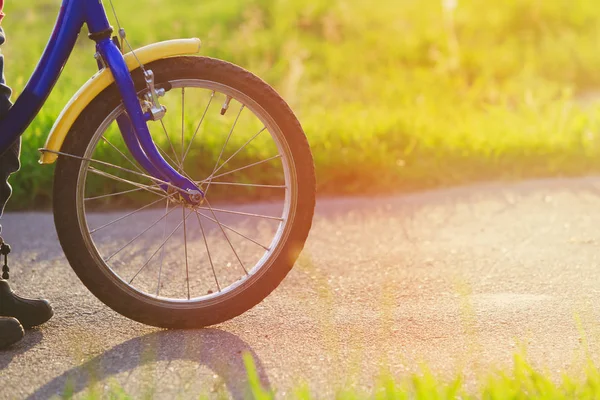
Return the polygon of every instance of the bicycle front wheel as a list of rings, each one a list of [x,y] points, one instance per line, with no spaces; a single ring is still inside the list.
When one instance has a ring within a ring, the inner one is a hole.
[[[81,280],[100,300],[118,312],[134,320],[155,326],[185,328],[211,325],[237,316],[263,300],[289,272],[303,247],[311,225],[315,201],[315,182],[313,162],[306,138],[293,112],[273,89],[257,77],[237,66],[218,60],[202,57],[176,57],[157,61],[146,66],[154,72],[157,87],[166,89],[161,102],[169,111],[161,121],[148,123],[152,137],[166,160],[181,173],[196,182],[207,195],[200,206],[186,205],[175,191],[162,190],[160,183],[150,178],[130,156],[121,137],[116,120],[127,118],[116,87],[111,86],[94,99],[79,117],[64,142],[55,172],[54,193],[54,213],[57,232],[66,257]],[[145,88],[143,76],[139,70],[132,74],[141,99]]]

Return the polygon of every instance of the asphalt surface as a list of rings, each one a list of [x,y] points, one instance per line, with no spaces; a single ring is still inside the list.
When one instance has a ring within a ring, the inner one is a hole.
[[[12,286],[20,293],[47,297],[54,305],[55,317],[44,326],[27,332],[25,340],[0,354],[0,398],[48,398],[68,391],[80,396],[119,387],[136,398],[147,395],[157,398],[197,398],[199,393],[243,398],[247,382],[241,354],[251,352],[264,385],[275,389],[281,398],[303,383],[318,397],[327,398],[340,389],[370,390],[384,368],[399,377],[418,370],[423,362],[437,374],[448,377],[462,370],[468,383],[492,368],[510,367],[514,352],[526,350],[529,361],[558,378],[563,372],[580,373],[586,357],[598,355],[600,288],[600,178],[569,179],[505,184],[491,184],[385,198],[324,199],[319,202],[313,229],[302,257],[283,284],[266,301],[240,317],[209,329],[190,331],[166,331],[135,323],[113,312],[92,296],[73,273],[61,252],[50,213],[8,213],[3,220],[4,232],[14,249]]]

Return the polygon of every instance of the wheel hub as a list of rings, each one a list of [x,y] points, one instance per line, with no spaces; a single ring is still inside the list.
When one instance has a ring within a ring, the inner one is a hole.
[[[200,190],[187,189],[185,192],[173,186],[169,186],[167,190],[167,194],[171,197],[171,201],[175,203],[194,207],[200,205],[204,202],[205,196],[204,192]]]

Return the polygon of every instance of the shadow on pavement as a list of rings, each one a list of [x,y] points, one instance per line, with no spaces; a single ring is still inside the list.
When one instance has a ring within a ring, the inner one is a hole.
[[[4,350],[0,352],[0,371],[1,371],[8,367],[14,358],[19,355],[25,353],[40,343],[43,337],[42,331],[35,330],[27,330],[25,333],[25,337],[19,342]]]
[[[94,379],[100,381],[123,372],[131,371],[146,364],[162,361],[192,361],[207,367],[222,379],[232,399],[242,399],[247,397],[248,379],[242,355],[247,352],[254,358],[257,373],[264,389],[270,389],[270,383],[260,360],[256,354],[248,344],[235,335],[218,329],[197,330],[159,331],[129,340],[109,350],[85,363],[66,372],[36,390],[28,399],[48,398],[56,395],[61,396],[67,386],[74,395],[84,390]]]

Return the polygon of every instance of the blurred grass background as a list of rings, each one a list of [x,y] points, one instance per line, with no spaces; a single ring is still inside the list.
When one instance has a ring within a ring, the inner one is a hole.
[[[498,3],[481,0],[381,0],[375,3],[364,0],[259,0],[147,1],[113,0],[134,47],[156,41],[180,37],[200,37],[204,42],[201,54],[227,60],[247,68],[276,87],[295,110],[306,131],[314,153],[319,194],[366,194],[408,191],[492,179],[512,179],[589,174],[600,172],[600,108],[594,98],[600,90],[600,10],[595,0],[506,0]],[[50,204],[53,167],[37,165],[38,153],[57,115],[74,92],[95,72],[94,48],[84,28],[78,45],[50,99],[24,136],[22,171],[10,179],[15,190],[10,208],[46,207]],[[7,2],[3,24],[9,40],[2,50],[6,57],[6,75],[17,96],[33,70],[47,40],[60,5],[60,0],[20,0]]]

